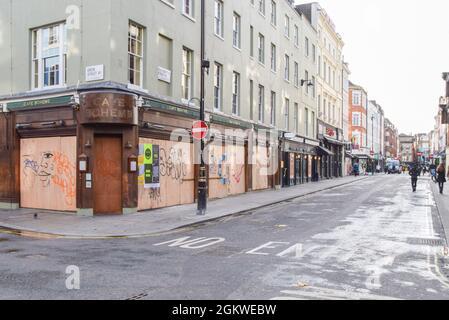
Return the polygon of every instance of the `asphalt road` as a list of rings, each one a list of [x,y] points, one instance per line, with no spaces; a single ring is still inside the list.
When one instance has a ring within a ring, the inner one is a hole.
[[[443,255],[445,243],[442,226],[429,186],[428,177],[420,181],[416,193],[411,192],[410,180],[404,176],[387,176],[383,175],[346,186],[267,208],[242,216],[232,217],[158,236],[140,239],[91,240],[43,240],[24,238],[0,233],[0,299],[257,299],[449,299],[449,280],[444,276],[446,260]],[[80,271],[80,290],[70,290],[66,288],[67,266],[77,266]]]

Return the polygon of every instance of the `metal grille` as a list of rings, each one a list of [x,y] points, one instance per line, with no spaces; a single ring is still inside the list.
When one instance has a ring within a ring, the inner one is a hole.
[[[409,238],[407,242],[410,244],[417,245],[429,246],[436,247],[443,246],[445,245],[442,239],[434,239],[416,238]]]

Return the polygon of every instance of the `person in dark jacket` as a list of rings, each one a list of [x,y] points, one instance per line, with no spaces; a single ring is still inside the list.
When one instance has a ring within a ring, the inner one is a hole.
[[[410,168],[409,173],[410,177],[411,175],[412,186],[413,192],[416,192],[418,179],[419,173],[419,169],[417,164],[414,165],[414,166]]]
[[[445,166],[442,162],[442,164],[440,164],[437,170],[437,181],[439,185],[440,194],[443,194],[444,187],[444,183],[446,183],[446,173]]]

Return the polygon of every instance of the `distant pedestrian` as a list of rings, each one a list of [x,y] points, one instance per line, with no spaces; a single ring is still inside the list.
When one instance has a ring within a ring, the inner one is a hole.
[[[444,183],[446,183],[446,173],[445,166],[442,162],[442,164],[440,164],[437,170],[437,182],[438,180],[440,194],[443,194],[444,188]]]
[[[354,163],[353,168],[353,173],[356,177],[359,176],[360,172],[360,170],[359,163]]]
[[[414,166],[410,168],[409,173],[409,174],[411,177],[412,186],[413,192],[416,192],[418,179],[419,173],[419,169],[417,164],[414,165]]]

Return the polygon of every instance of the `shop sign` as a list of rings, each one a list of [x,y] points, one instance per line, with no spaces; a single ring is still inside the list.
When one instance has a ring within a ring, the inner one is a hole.
[[[199,119],[199,111],[170,104],[154,100],[148,99],[144,99],[144,101],[143,106],[146,108],[150,108],[158,111],[172,113],[180,116],[187,117],[195,119]]]
[[[140,144],[139,147],[139,179],[138,177],[139,184],[143,184],[145,189],[151,189],[160,188],[160,149],[158,145],[148,144]]]
[[[108,93],[92,92],[88,93],[82,94],[80,100],[81,104],[80,119],[81,124],[99,123],[112,124],[120,124],[137,125],[138,120],[138,116],[134,101],[135,100],[133,95],[113,93]]]
[[[15,102],[7,103],[7,109],[12,110],[25,108],[29,109],[41,107],[49,107],[69,105],[71,102],[72,96],[63,96],[59,97],[56,97],[43,99]]]

